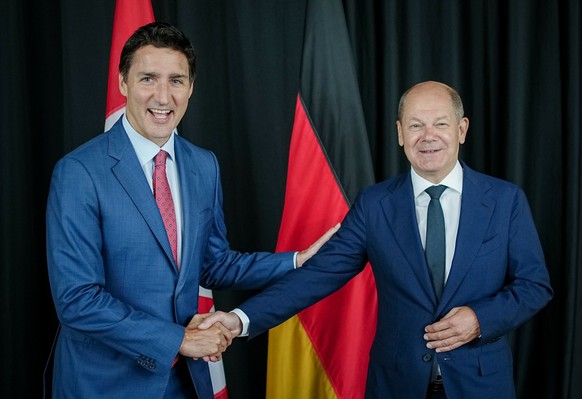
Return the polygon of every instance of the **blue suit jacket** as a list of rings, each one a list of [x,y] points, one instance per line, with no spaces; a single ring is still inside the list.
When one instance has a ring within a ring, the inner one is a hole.
[[[212,289],[255,289],[275,280],[293,268],[293,255],[289,253],[273,254],[265,253],[243,254],[229,250],[223,218],[221,185],[217,160],[211,152],[198,148],[179,136],[175,136],[175,150],[183,207],[183,243],[180,273],[176,271],[169,243],[159,211],[138,159],[120,120],[112,129],[81,146],[58,162],[54,170],[47,204],[47,253],[50,284],[61,328],[55,352],[53,387],[53,398],[162,398],[168,381],[171,364],[181,345],[185,326],[198,310],[199,285]],[[188,364],[199,398],[213,398],[208,364],[190,359]]]
[[[338,233],[305,265],[240,306],[250,319],[250,337],[278,324],[304,308],[336,290],[361,271],[367,262],[371,263],[376,282],[378,297],[378,322],[369,362],[366,398],[424,399],[430,377],[433,355],[438,357],[448,398],[495,399],[511,398],[515,396],[512,367],[512,356],[507,334],[538,312],[553,296],[541,247],[528,204],[522,190],[510,183],[475,172],[465,165],[460,220],[455,252],[451,270],[440,303],[433,290],[418,230],[410,173],[404,174],[365,189],[360,193],[346,216]],[[427,348],[423,336],[424,327],[443,317],[451,308],[465,305],[471,307],[478,317],[482,336],[480,340],[449,352],[437,354]],[[345,320],[346,328],[368,328],[364,326],[349,326],[350,320]]]

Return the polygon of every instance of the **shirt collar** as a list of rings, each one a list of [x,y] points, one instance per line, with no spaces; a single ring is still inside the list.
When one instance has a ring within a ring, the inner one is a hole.
[[[158,145],[139,134],[130,124],[125,114],[122,117],[123,126],[137,155],[142,167],[154,158],[158,152],[162,149],[168,152],[170,158],[175,162],[174,139],[174,134],[176,133],[176,129],[173,131],[168,140],[161,148]]]
[[[463,181],[463,169],[459,161],[457,160],[456,164],[449,174],[439,183],[448,187],[456,191],[460,194],[462,193]],[[425,179],[416,173],[411,166],[411,177],[413,188],[414,198],[416,198],[425,191],[425,189],[436,184]]]

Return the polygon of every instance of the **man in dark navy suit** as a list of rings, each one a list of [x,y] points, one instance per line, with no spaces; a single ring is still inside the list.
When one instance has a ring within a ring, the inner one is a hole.
[[[365,189],[359,194],[336,235],[301,269],[286,276],[230,313],[217,312],[202,323],[199,328],[205,328],[219,320],[235,334],[256,336],[340,288],[370,262],[374,273],[378,295],[378,320],[375,338],[371,349],[365,398],[400,399],[438,398],[465,399],[515,399],[511,351],[508,334],[537,313],[553,296],[540,242],[524,192],[514,184],[476,172],[458,160],[459,147],[466,139],[469,121],[464,115],[461,98],[455,90],[445,84],[429,81],[412,86],[401,98],[397,124],[398,139],[411,165],[408,172]],[[441,268],[433,274],[428,266],[432,263],[432,245],[427,245],[427,232],[434,230],[428,210],[433,189],[441,208]],[[346,328],[358,328],[346,320]]]

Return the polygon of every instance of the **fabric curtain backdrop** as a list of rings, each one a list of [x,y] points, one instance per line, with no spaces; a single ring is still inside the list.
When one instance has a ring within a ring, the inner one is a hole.
[[[405,0],[344,0],[343,4],[356,65],[376,180],[382,180],[407,168],[406,160],[397,142],[395,123],[398,99],[403,90],[419,80],[438,79],[460,89],[471,124],[460,156],[475,169],[521,184],[527,194],[541,239],[556,295],[548,307],[512,335],[518,397],[569,398],[582,397],[582,212],[581,30],[582,12],[579,0],[553,2],[521,0],[451,1]],[[57,159],[102,130],[115,0],[63,0],[51,4],[38,0],[1,2],[0,47],[0,132],[3,142],[0,206],[1,283],[1,397],[40,397],[43,371],[57,325],[48,285],[44,243],[44,216],[50,173]],[[306,0],[207,1],[153,0],[156,20],[171,22],[186,32],[198,50],[198,83],[179,133],[216,153],[221,164],[225,199],[225,215],[232,247],[243,251],[274,250],[282,213],[290,141],[298,83]],[[267,335],[250,341],[237,340],[224,356],[230,398],[264,398]],[[253,292],[216,292],[216,307],[227,311]]]

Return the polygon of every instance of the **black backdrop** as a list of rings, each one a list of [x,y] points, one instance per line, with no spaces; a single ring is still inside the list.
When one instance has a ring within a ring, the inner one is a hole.
[[[520,184],[526,192],[539,230],[556,295],[548,307],[512,335],[519,397],[582,398],[582,279],[581,266],[582,246],[581,81],[582,10],[579,1],[511,0],[343,0],[354,52],[377,181],[404,170],[406,163],[396,139],[395,121],[398,95],[414,82],[429,79],[442,80],[460,89],[471,124],[461,155],[473,168]],[[57,324],[48,285],[44,248],[44,211],[51,169],[58,158],[103,130],[106,84],[114,0],[55,1],[27,0],[0,2],[0,132],[4,147],[1,158],[0,297],[1,397],[41,397],[41,375]],[[296,94],[306,0],[200,0],[152,0],[156,19],[171,22],[186,32],[199,51],[198,82],[180,132],[195,143],[215,151],[221,163],[225,198],[225,214],[232,247],[243,251],[274,250],[283,204],[287,156]],[[266,335],[249,342],[237,341],[224,357],[230,399],[264,397]],[[215,293],[217,306],[227,311],[251,292]]]

